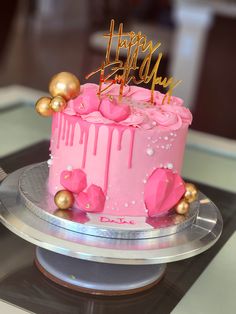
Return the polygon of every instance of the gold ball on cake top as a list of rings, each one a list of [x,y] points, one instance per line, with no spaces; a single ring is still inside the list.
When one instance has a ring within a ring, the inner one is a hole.
[[[36,103],[35,108],[38,113],[42,116],[47,117],[52,115],[53,111],[50,105],[51,99],[50,97],[41,97]]]
[[[60,96],[55,96],[57,97],[54,97],[51,101],[50,105],[53,111],[58,112],[59,112],[63,111],[66,107],[67,104],[65,99],[64,98]]]
[[[64,210],[68,209],[72,207],[74,203],[74,198],[73,194],[69,191],[65,190],[59,190],[54,197],[54,201],[58,208]]]
[[[77,77],[71,73],[67,72],[60,72],[52,77],[52,78],[49,85],[49,90],[50,94],[54,97],[59,96],[63,97],[67,101],[74,98],[78,96],[80,91],[80,83]]]
[[[189,209],[189,204],[186,200],[185,202],[185,199],[181,199],[177,205],[175,207],[176,212],[181,215],[186,215],[184,214],[188,213]]]
[[[197,198],[198,191],[195,185],[191,183],[186,183],[185,185],[186,191],[184,195],[184,199],[188,202],[190,203],[196,200]]]

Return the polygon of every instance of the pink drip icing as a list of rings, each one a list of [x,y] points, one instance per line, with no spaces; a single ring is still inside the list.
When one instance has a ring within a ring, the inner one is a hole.
[[[98,140],[99,130],[100,126],[99,125],[95,125],[95,133],[94,144],[93,151],[93,155],[96,155],[97,151],[97,146]]]
[[[51,152],[52,148],[52,143],[53,143],[52,141],[53,137],[56,127],[56,123],[57,115],[53,114],[52,119],[51,135],[50,145],[49,149]]]
[[[67,122],[67,127],[66,134],[65,145],[68,146],[70,133],[71,127],[71,123],[68,122],[70,121],[64,121]]]
[[[123,128],[118,128],[120,127],[117,128],[118,132],[118,137],[117,150],[120,151],[121,150],[121,146],[123,134],[125,129]]]
[[[74,137],[76,122],[74,121],[70,124],[72,125],[71,132],[70,142],[70,146],[73,146],[74,141]]]
[[[131,133],[130,144],[129,154],[128,163],[128,168],[131,168],[132,167],[132,163],[133,149],[134,142],[135,130],[135,129],[131,127],[129,128]]]
[[[56,119],[55,120],[55,128],[58,128],[59,122],[59,115],[57,114],[55,114]]]
[[[60,140],[65,138],[65,145],[70,145],[71,147],[74,143],[74,135],[77,122],[80,126],[80,136],[79,143],[84,145],[83,149],[82,168],[85,168],[86,162],[88,141],[89,135],[89,130],[90,124],[84,121],[76,119],[77,117],[74,118],[63,115],[61,113],[57,113],[53,118],[52,129],[52,133],[54,133],[56,128],[58,129],[57,142],[57,148],[61,147],[60,146]],[[107,126],[108,130],[108,135],[106,155],[105,165],[104,182],[104,193],[107,193],[108,186],[109,172],[111,151],[113,132],[116,126]],[[128,168],[132,167],[133,148],[134,144],[135,130],[134,128],[130,127],[130,144],[128,160]],[[99,133],[100,125],[95,125],[95,132],[93,150],[93,154],[96,155],[97,153],[97,149]],[[126,128],[117,127],[118,132],[118,136],[117,149],[121,150],[123,134]]]
[[[60,113],[58,113],[58,132],[57,145],[57,149],[59,149],[60,145],[61,134],[62,122],[62,114]]]
[[[68,129],[68,124],[69,124],[67,119],[66,118],[64,114],[63,119],[63,123],[62,136],[62,140],[65,140],[66,130],[67,127]]]
[[[86,161],[87,151],[88,138],[89,132],[89,127],[85,127],[87,128],[84,128],[84,135],[85,133],[84,140],[84,146],[83,155],[82,164],[82,168],[85,168]]]
[[[114,127],[108,126],[108,139],[107,146],[106,159],[105,170],[104,187],[104,191],[105,195],[107,193],[108,185],[108,179],[109,171],[110,159],[111,149],[112,141],[112,137],[114,129]]]
[[[80,124],[80,135],[79,144],[83,144],[84,130],[82,126],[82,122],[78,123]]]

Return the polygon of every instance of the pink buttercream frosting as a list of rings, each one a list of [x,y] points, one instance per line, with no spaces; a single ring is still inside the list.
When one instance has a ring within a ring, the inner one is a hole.
[[[182,121],[181,117],[177,114],[172,112],[161,109],[160,110],[154,111],[150,114],[153,119],[161,129],[177,130],[178,129],[182,126]]]
[[[154,104],[150,104],[151,91],[145,88],[134,86],[124,86],[123,91],[123,98],[119,103],[118,99],[120,88],[120,84],[114,84],[110,86],[107,84],[102,84],[102,90],[109,86],[106,90],[103,91],[100,97],[98,95],[98,85],[96,84],[88,83],[81,86],[81,91],[78,97],[69,101],[65,110],[64,113],[70,115],[75,115],[79,116],[84,120],[91,123],[116,124],[146,129],[151,129],[155,127],[167,130],[177,130],[184,124],[191,124],[192,120],[192,114],[183,104],[183,100],[177,97],[172,96],[168,99],[165,95],[157,91],[154,92]]]
[[[127,97],[128,96],[137,101],[146,101],[146,102],[150,101],[151,95],[151,94],[150,90],[141,87],[135,86],[130,86],[129,92],[127,93]]]
[[[105,82],[102,86],[102,90],[105,90],[102,92],[102,96],[103,95],[118,96],[120,91],[120,84],[115,84],[109,85],[111,84],[105,84]],[[123,96],[128,96],[129,90],[130,92],[130,87],[129,85],[125,85],[123,88]]]

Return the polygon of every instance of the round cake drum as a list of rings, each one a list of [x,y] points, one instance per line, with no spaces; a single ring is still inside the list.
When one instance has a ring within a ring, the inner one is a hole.
[[[105,228],[101,225],[97,224],[87,226],[88,220],[80,223],[58,217],[53,214],[53,206],[51,213],[46,205],[52,201],[48,194],[43,195],[46,191],[47,170],[44,164],[39,164],[20,169],[8,175],[0,185],[0,218],[2,223],[14,233],[30,242],[45,249],[65,255],[81,259],[108,263],[134,265],[157,264],[170,262],[190,257],[200,253],[206,250],[214,244],[220,236],[222,229],[222,219],[218,209],[204,194],[200,193],[197,203],[199,205],[198,210],[193,208],[194,213],[191,219],[187,217],[187,225],[177,217],[169,226],[164,226],[154,227],[149,224],[144,228],[142,223],[136,230],[125,229],[126,225],[119,226],[121,230],[111,224]],[[68,229],[67,223],[78,225],[79,233]],[[100,234],[105,234],[106,237],[93,236],[86,234],[92,230]],[[172,226],[178,232],[163,236],[157,236],[158,234],[167,234],[166,230],[171,230]],[[108,238],[108,234],[115,236],[126,237],[126,239]],[[147,238],[140,238],[147,234],[150,236],[154,235],[157,237]],[[127,239],[130,235],[138,237],[135,239]],[[28,192],[23,182],[29,187]],[[34,177],[30,173],[36,171]],[[41,201],[45,204],[42,208]],[[37,198],[30,197],[32,194]],[[43,215],[42,220],[39,214]],[[79,225],[84,228],[79,229]],[[56,225],[59,221],[60,226]],[[49,223],[49,216],[51,219]]]
[[[23,204],[35,214],[41,218],[57,226],[73,231],[85,234],[111,238],[123,238],[127,239],[150,238],[164,236],[176,233],[191,225],[198,215],[199,201],[192,203],[188,215],[184,216],[171,212],[167,215],[156,217],[158,218],[143,217],[113,216],[101,213],[97,214],[85,213],[76,209],[66,210],[66,211],[57,209],[54,203],[53,196],[49,194],[47,188],[48,168],[46,163],[41,163],[27,168],[22,174],[19,179],[19,186],[20,196]]]

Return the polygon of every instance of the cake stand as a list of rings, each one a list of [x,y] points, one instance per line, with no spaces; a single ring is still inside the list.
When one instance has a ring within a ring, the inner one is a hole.
[[[203,193],[199,192],[198,200],[193,203],[187,216],[180,216],[171,211],[169,215],[156,218],[132,217],[124,217],[96,214],[86,214],[77,210],[61,211],[56,209],[52,197],[48,194],[46,186],[48,171],[46,163],[40,163],[20,169],[6,176],[0,186],[0,219],[5,226],[17,235],[36,245],[35,263],[39,270],[46,276],[57,283],[75,290],[96,294],[117,295],[134,293],[149,288],[158,282],[164,274],[167,263],[191,257],[208,249],[216,242],[222,231],[222,217],[216,206]]]

